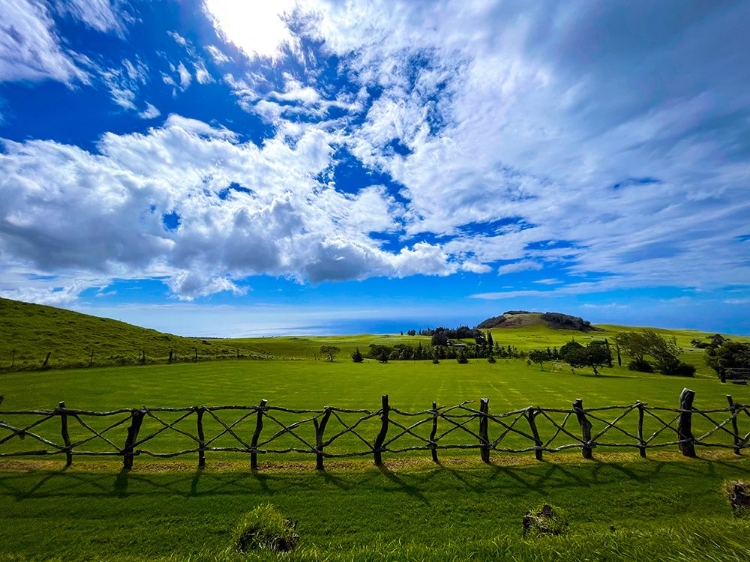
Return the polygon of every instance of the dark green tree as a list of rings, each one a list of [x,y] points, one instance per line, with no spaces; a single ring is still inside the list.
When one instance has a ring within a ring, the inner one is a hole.
[[[599,376],[598,368],[607,365],[611,357],[606,348],[603,342],[593,342],[585,347],[571,348],[565,356],[565,360],[573,367],[591,367],[595,375]]]
[[[360,348],[356,348],[355,353],[354,351],[351,355],[352,361],[356,363],[362,363],[364,360],[364,358],[359,349]]]

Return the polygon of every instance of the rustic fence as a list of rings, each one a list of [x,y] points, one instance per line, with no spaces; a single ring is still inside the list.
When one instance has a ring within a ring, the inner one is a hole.
[[[478,410],[468,402],[439,408],[434,401],[431,408],[420,412],[406,412],[391,406],[387,395],[382,397],[381,409],[374,410],[327,407],[321,410],[293,409],[271,406],[263,399],[258,406],[200,406],[180,408],[137,408],[98,412],[67,408],[63,401],[55,410],[0,411],[0,457],[64,456],[68,467],[76,456],[122,457],[125,470],[132,468],[135,456],[166,458],[197,454],[199,468],[204,468],[207,454],[249,453],[251,470],[258,470],[258,455],[297,453],[316,456],[316,469],[324,469],[324,459],[372,456],[376,465],[383,464],[383,455],[429,450],[433,461],[439,462],[439,452],[454,449],[477,449],[483,461],[489,463],[491,452],[511,454],[532,453],[541,461],[544,454],[579,449],[584,458],[592,458],[595,448],[634,448],[645,458],[648,449],[676,447],[686,456],[696,456],[696,447],[733,449],[735,455],[750,447],[750,406],[737,404],[727,395],[728,408],[700,410],[693,407],[694,391],[683,389],[678,408],[652,407],[640,401],[630,405],[584,409],[581,398],[574,401],[571,409],[530,407],[505,413],[490,413],[488,399],[480,399]]]

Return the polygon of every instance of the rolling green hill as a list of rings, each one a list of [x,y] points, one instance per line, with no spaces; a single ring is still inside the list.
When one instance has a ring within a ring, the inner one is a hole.
[[[248,343],[216,339],[204,340],[177,336],[135,326],[115,320],[97,317],[62,309],[0,298],[0,370],[16,369],[23,370],[41,369],[49,352],[48,368],[60,368],[138,364],[142,360],[145,352],[145,363],[168,361],[171,350],[178,360],[192,359],[197,351],[200,359],[226,358],[240,356],[267,356]]]

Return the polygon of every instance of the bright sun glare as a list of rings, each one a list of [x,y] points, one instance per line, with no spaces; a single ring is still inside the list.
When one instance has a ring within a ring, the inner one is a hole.
[[[278,58],[283,44],[293,44],[294,40],[282,17],[292,12],[297,0],[205,0],[204,4],[216,27],[227,39],[241,49],[250,57],[258,56],[272,58]]]

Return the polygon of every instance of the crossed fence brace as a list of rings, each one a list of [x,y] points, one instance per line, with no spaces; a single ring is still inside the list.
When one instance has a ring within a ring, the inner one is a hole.
[[[732,396],[727,396],[729,408],[698,411],[693,407],[694,391],[685,388],[680,394],[680,408],[652,407],[639,401],[631,405],[584,409],[581,399],[574,400],[571,409],[529,407],[505,413],[490,414],[488,398],[480,399],[478,411],[466,401],[456,405],[438,407],[435,401],[430,409],[418,412],[406,412],[390,406],[388,396],[383,396],[381,408],[377,410],[326,407],[322,410],[294,409],[271,406],[263,399],[258,406],[235,406],[119,409],[105,412],[68,409],[62,401],[55,410],[1,411],[4,418],[39,416],[23,428],[0,420],[0,457],[65,455],[67,467],[72,464],[73,456],[121,456],[125,469],[132,469],[134,457],[141,455],[165,458],[197,454],[199,468],[205,467],[206,452],[250,453],[252,470],[258,470],[258,454],[315,453],[317,469],[323,470],[325,458],[372,456],[376,465],[383,465],[382,453],[398,454],[413,451],[430,451],[433,462],[439,462],[438,451],[454,449],[479,449],[483,462],[489,462],[491,452],[513,454],[533,452],[539,461],[544,454],[579,449],[584,458],[592,458],[595,447],[636,447],[643,458],[649,448],[678,446],[683,455],[693,457],[697,446],[734,449],[735,455],[750,447],[750,433],[740,434],[738,420],[750,415],[750,407],[734,403]],[[142,447],[167,432],[176,432],[189,440],[193,446],[169,452],[151,451]],[[58,416],[62,443],[39,434],[39,426]],[[329,447],[346,436],[353,436],[364,448],[341,452],[331,452]],[[27,437],[47,448],[3,451],[5,444]],[[372,419],[380,419],[380,428],[373,442],[362,435],[361,426]],[[111,431],[129,422],[126,439],[122,448],[109,435]],[[701,435],[693,435],[694,416],[706,419],[713,427]],[[95,429],[85,418],[121,417],[103,429]],[[207,440],[204,429],[206,415],[218,424],[219,432]],[[244,437],[238,426],[255,417],[255,428],[249,440]],[[72,421],[84,429],[85,436],[73,441],[68,428]],[[196,418],[196,434],[176,426],[192,416]],[[635,430],[623,427],[625,419],[636,411],[638,418]],[[85,450],[85,446],[96,440],[105,443],[108,451]],[[627,439],[623,442],[601,440],[609,432],[619,432]],[[278,418],[281,413],[305,416],[289,425]],[[543,440],[539,428],[540,421],[553,428],[552,435]],[[509,435],[529,443],[521,447],[505,446]],[[644,419],[659,426],[649,437],[644,434]],[[227,412],[240,412],[240,417],[228,423],[220,416]],[[339,430],[326,438],[325,432],[332,420],[339,424]],[[470,438],[470,442],[449,442],[448,437],[454,434]],[[675,433],[677,439],[656,442],[667,430]],[[717,434],[731,436],[731,443],[709,440]],[[293,438],[294,446],[277,444],[284,435]],[[313,425],[313,439],[307,438],[300,429]],[[226,436],[231,439],[232,446],[219,446],[218,440]],[[429,437],[416,432],[422,425],[430,428]],[[173,421],[161,419],[166,412],[178,415]],[[605,412],[619,412],[612,421],[603,416]],[[401,440],[416,439],[417,445],[402,445]],[[556,444],[561,435],[571,439],[569,443]],[[499,431],[490,439],[490,425]],[[150,433],[141,431],[147,419]],[[593,434],[594,422],[601,428]],[[570,427],[574,418],[579,428]],[[448,427],[438,434],[438,426]],[[346,417],[358,416],[353,422]]]

